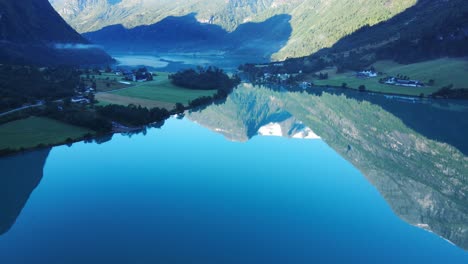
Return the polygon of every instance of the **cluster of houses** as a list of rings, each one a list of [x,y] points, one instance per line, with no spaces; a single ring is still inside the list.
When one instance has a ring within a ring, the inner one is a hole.
[[[401,79],[394,77],[390,77],[385,80],[384,81],[385,84],[392,85],[410,87],[423,87],[425,86],[424,83],[418,80],[409,80]]]
[[[78,104],[88,104],[90,103],[90,99],[89,98],[95,94],[95,89],[91,87],[87,87],[81,90],[75,90],[75,96],[71,98],[71,103]]]
[[[257,64],[253,66],[256,68],[267,68],[271,66],[271,64]],[[284,63],[282,62],[277,62],[279,63],[274,63],[273,66],[276,67],[283,67],[284,65]]]
[[[409,80],[409,78],[405,79],[391,76],[380,80],[380,83],[391,85],[409,87],[425,87],[424,83],[418,80]],[[380,74],[373,70],[365,70],[356,73],[356,77],[359,78],[374,78],[378,76]]]
[[[264,73],[262,79],[261,77],[260,82],[265,83],[274,83],[283,84],[288,82],[291,78],[292,77],[294,77],[294,75],[285,73],[283,74],[278,74]]]
[[[145,68],[139,68],[141,69],[129,71],[131,70],[119,70],[115,71],[115,75],[123,76],[125,81],[136,82],[144,82],[153,80],[153,74],[150,72]]]
[[[372,70],[366,70],[358,72],[356,74],[357,79],[358,78],[373,78],[378,76],[378,73]]]

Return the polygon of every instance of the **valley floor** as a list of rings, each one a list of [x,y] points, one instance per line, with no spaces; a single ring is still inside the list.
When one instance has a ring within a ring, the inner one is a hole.
[[[124,84],[113,80],[113,85],[107,88],[106,81],[97,81],[98,89],[99,93],[95,97],[99,101],[99,105],[117,104],[126,106],[130,104],[139,105],[143,107],[152,108],[156,107],[163,108],[170,110],[174,108],[176,103],[180,103],[187,106],[190,101],[203,96],[211,96],[215,94],[217,90],[210,90],[210,91],[186,89],[173,85],[168,78],[169,73],[162,72],[158,72],[152,81],[143,82],[139,83],[129,82],[131,84]],[[112,78],[116,78],[114,74]]]

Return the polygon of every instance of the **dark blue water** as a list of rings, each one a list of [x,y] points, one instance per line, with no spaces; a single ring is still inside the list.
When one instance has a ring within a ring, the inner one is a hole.
[[[170,119],[163,128],[150,130],[148,134],[129,137],[118,135],[111,141],[103,145],[79,143],[71,147],[63,146],[52,149],[45,163],[42,181],[34,191],[11,229],[0,237],[0,264],[68,263],[401,263],[468,263],[468,253],[433,234],[409,225],[398,218],[371,184],[351,165],[320,140],[307,140],[266,137],[256,137],[246,143],[231,142],[216,134],[187,120]]]

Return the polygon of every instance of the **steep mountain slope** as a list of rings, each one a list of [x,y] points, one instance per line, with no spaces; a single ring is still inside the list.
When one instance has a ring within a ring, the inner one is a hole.
[[[339,74],[348,70],[359,71],[368,67],[377,61],[384,60],[392,60],[402,64],[409,64],[438,59],[445,57],[468,57],[468,0],[418,0],[417,4],[396,15],[390,19],[371,26],[367,25],[342,38],[329,48],[324,48],[308,56],[287,59],[282,67],[273,67],[272,63],[269,68],[255,69],[249,72],[261,75],[265,72],[282,72],[295,73],[301,71],[307,74],[320,71],[327,67],[336,67]]]
[[[20,1],[0,0],[0,62],[21,64],[22,63],[47,64],[95,63],[110,61],[112,59],[101,50],[87,46],[90,43],[82,37],[59,16],[47,0],[24,0]],[[59,44],[67,44],[63,45],[56,46]]]
[[[352,50],[359,51],[360,49],[369,55],[370,51],[377,50],[377,55],[384,58],[391,58],[403,62],[411,62],[420,59],[428,59],[432,57],[448,56],[464,56],[468,42],[468,2],[464,0],[419,0],[417,4],[401,13],[389,20],[370,27],[365,27],[344,38],[333,46],[333,52],[347,51]]]
[[[262,22],[277,15],[289,15],[293,18],[287,22],[291,24],[293,31],[286,45],[271,58],[281,60],[290,57],[299,57],[308,55],[322,48],[331,46],[343,37],[366,25],[373,25],[390,18],[415,4],[418,0],[362,0],[358,1],[340,0],[229,0],[196,0],[180,1],[162,0],[158,1],[142,0],[125,0],[117,1],[99,0],[50,0],[58,12],[76,29],[80,32],[96,31],[110,25],[122,24],[126,28],[131,28],[141,25],[152,25],[162,20],[168,16],[184,16],[194,12],[199,22],[219,25],[227,31],[233,31],[241,25],[247,22]]]

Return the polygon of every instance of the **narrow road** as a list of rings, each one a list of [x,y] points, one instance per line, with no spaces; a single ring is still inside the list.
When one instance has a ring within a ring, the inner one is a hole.
[[[38,107],[44,105],[41,103],[33,105],[25,106],[18,108],[2,113],[0,113],[0,117],[2,117],[13,113],[27,109],[32,108]]]

